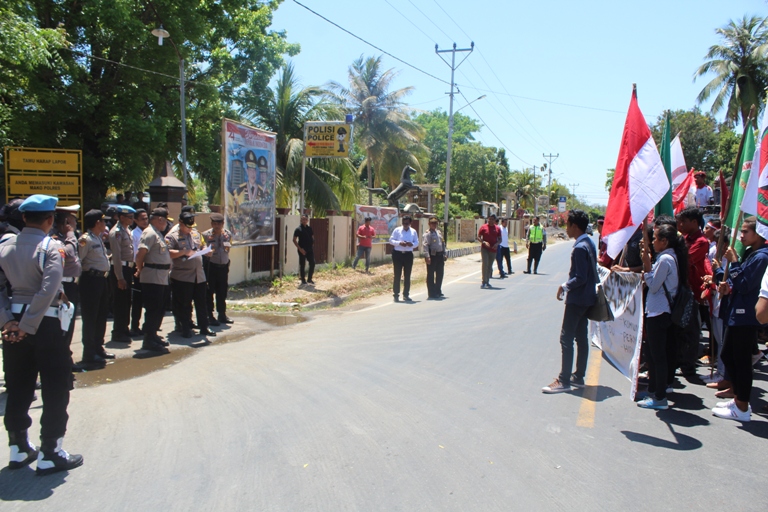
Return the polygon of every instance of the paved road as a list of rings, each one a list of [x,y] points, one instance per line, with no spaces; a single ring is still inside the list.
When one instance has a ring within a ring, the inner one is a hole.
[[[570,245],[562,242],[546,251],[539,276],[522,275],[522,261],[516,261],[517,274],[506,280],[493,280],[494,290],[481,290],[478,272],[446,285],[447,301],[425,301],[423,289],[413,304],[392,304],[388,296],[368,300],[365,307],[316,315],[311,321],[251,337],[241,342],[210,346],[173,367],[138,378],[74,391],[66,447],[85,456],[85,466],[69,473],[36,479],[30,471],[0,471],[1,510],[90,510],[420,511],[765,509],[764,459],[768,422],[761,416],[746,427],[710,416],[715,400],[703,387],[689,384],[673,396],[674,409],[657,413],[639,409],[628,399],[629,383],[593,351],[588,372],[593,385],[583,391],[546,397],[539,390],[558,373],[561,306],[554,298],[557,285],[565,279]],[[758,374],[756,395],[766,388],[764,374]]]

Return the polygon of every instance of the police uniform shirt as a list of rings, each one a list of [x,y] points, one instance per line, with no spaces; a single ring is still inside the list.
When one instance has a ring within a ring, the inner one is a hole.
[[[224,229],[220,235],[215,235],[212,228],[202,233],[205,244],[212,247],[213,251],[206,256],[212,264],[225,265],[229,263],[229,255],[223,243],[231,243],[232,235],[228,230]]]
[[[544,233],[543,228],[539,225],[531,225],[529,229],[528,239],[530,243],[542,243],[544,239]]]
[[[118,223],[110,230],[109,234],[110,246],[112,254],[112,262],[115,274],[118,280],[124,280],[122,268],[125,262],[133,262],[134,260],[132,236],[130,231]]]
[[[78,240],[73,231],[69,231],[66,235],[56,230],[52,238],[62,244],[65,254],[63,276],[69,278],[79,277],[81,273],[81,263],[78,252]]]
[[[175,280],[184,282],[201,283],[206,282],[201,258],[188,259],[180,257],[172,260],[172,265],[170,277]],[[168,243],[169,249],[182,251],[193,250],[198,250],[204,247],[204,242],[201,235],[195,230],[184,236],[179,229],[166,235],[166,242]]]
[[[80,259],[83,272],[91,270],[102,272],[108,272],[110,267],[109,259],[103,242],[100,236],[95,234],[89,230],[81,236],[78,242],[78,252]]]
[[[423,236],[423,242],[425,257],[436,255],[439,252],[445,252],[445,244],[440,231],[436,229],[435,231],[429,230],[426,231]]]
[[[139,243],[139,249],[146,249],[147,252],[144,258],[144,266],[141,270],[140,275],[140,282],[143,284],[149,284],[168,285],[168,278],[172,261],[167,243],[161,232],[160,232],[150,224],[142,233]],[[164,265],[168,265],[167,269],[148,268],[145,264]]]
[[[58,306],[63,272],[63,255],[64,249],[60,243],[54,240],[50,241],[44,255],[42,269],[39,263],[43,248],[42,243],[47,234],[38,229],[25,227],[20,234],[7,240],[0,245],[0,299],[0,325],[4,325],[15,318],[10,310],[11,300],[7,293],[7,283],[13,290],[13,304],[29,304],[24,312],[19,323],[19,329],[30,334],[35,334],[46,313],[51,306]]]

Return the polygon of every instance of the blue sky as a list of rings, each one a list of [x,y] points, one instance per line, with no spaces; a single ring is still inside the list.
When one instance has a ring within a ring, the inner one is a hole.
[[[468,48],[474,40],[475,50],[457,71],[455,80],[464,96],[456,95],[455,110],[485,93],[486,97],[461,112],[482,120],[485,126],[475,137],[488,146],[505,147],[512,170],[544,163],[543,154],[560,154],[552,164],[553,175],[565,184],[577,184],[576,194],[591,203],[606,204],[608,196],[603,187],[606,169],[614,167],[633,82],[637,83],[640,109],[651,124],[666,109],[691,109],[707,78],[692,80],[709,47],[720,42],[714,30],[746,14],[768,16],[768,4],[762,0],[680,0],[632,2],[616,1],[461,2],[457,0],[339,0],[332,2],[300,0],[303,4],[391,54],[449,83],[451,70],[435,53],[435,44],[446,50],[455,42],[459,48]],[[284,1],[274,15],[272,30],[285,30],[289,41],[301,45],[301,53],[292,59],[303,85],[321,85],[331,80],[346,83],[348,65],[360,55],[378,55],[382,53],[349,35],[289,0]],[[448,109],[449,86],[385,55],[383,64],[400,72],[393,87],[415,87],[407,102],[417,110]]]

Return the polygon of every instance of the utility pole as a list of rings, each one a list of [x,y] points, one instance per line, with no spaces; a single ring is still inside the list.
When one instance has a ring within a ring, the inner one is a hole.
[[[544,158],[548,159],[549,163],[548,168],[549,172],[548,191],[547,197],[548,199],[548,204],[551,199],[551,188],[552,172],[552,168],[551,166],[553,161],[559,157],[559,153],[555,155],[550,154],[548,155],[541,154]]]
[[[534,199],[534,214],[537,218],[538,216],[538,196],[537,194],[538,190],[536,179],[536,170],[537,166],[533,165],[533,177]]]
[[[572,195],[575,200],[576,197],[576,188],[580,185],[577,183],[573,184],[573,183],[569,185],[572,189]]]
[[[449,99],[449,125],[447,145],[445,188],[444,221],[444,235],[446,243],[448,239],[448,233],[450,181],[450,170],[452,154],[452,139],[454,122],[453,115],[454,88],[455,84],[454,79],[455,71],[468,57],[474,49],[474,42],[471,42],[470,48],[458,49],[456,43],[453,43],[452,49],[444,50],[439,50],[437,43],[435,46],[435,52],[451,69],[451,75]],[[467,56],[456,66],[456,52],[468,52]],[[452,55],[450,64],[440,55],[443,53],[449,53],[449,51]]]

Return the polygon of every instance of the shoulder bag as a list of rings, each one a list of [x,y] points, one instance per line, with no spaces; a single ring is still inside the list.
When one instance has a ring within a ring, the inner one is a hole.
[[[596,301],[587,311],[587,316],[589,320],[600,322],[607,322],[615,320],[611,309],[604,291],[602,283],[600,283],[597,273],[597,265],[596,260],[592,257],[592,253],[587,248],[592,265],[593,272],[597,281],[596,288]]]
[[[673,325],[685,329],[690,325],[693,317],[695,301],[693,293],[689,286],[680,279],[681,274],[678,264],[678,290],[674,300],[668,290],[665,283],[662,284],[671,312],[671,320]],[[678,260],[675,258],[676,266]]]

